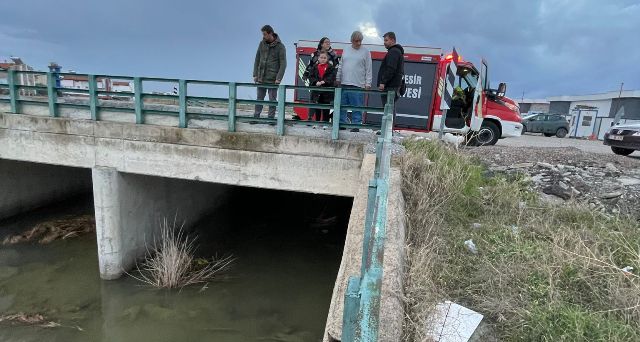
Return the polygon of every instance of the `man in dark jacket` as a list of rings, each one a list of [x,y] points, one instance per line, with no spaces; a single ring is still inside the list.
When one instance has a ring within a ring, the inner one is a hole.
[[[382,103],[385,104],[387,100],[387,92],[391,90],[395,90],[395,100],[398,100],[399,96],[398,90],[401,86],[404,74],[404,50],[401,45],[396,43],[396,36],[394,32],[388,32],[383,35],[384,41],[384,45],[388,51],[381,64],[379,69],[377,82],[379,90],[386,92],[382,95]],[[395,101],[394,104],[393,114],[395,123]]]
[[[286,49],[273,29],[270,25],[266,25],[261,28],[263,38],[258,47],[254,63],[253,76],[255,83],[278,84],[282,81],[286,67]],[[273,88],[257,87],[257,100],[263,101],[268,90],[269,96],[269,101],[276,101],[277,97],[277,89]],[[255,105],[254,117],[259,117],[263,109],[262,105]],[[269,118],[275,118],[276,106],[269,106],[268,114]]]

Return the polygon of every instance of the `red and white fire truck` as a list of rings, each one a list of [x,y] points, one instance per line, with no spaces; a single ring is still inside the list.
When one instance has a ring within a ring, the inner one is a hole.
[[[500,83],[498,89],[491,89],[488,79],[488,65],[483,59],[480,71],[473,64],[458,57],[457,68],[456,87],[461,87],[467,96],[467,103],[472,103],[475,94],[478,105],[474,108],[469,107],[468,113],[447,113],[443,131],[462,134],[473,133],[476,144],[493,145],[500,138],[521,136],[522,127],[521,120],[517,103],[505,96],[506,84]],[[445,56],[440,48],[403,46],[405,53],[405,80],[407,90],[403,97],[399,99],[396,105],[396,118],[393,128],[397,130],[430,131],[439,130],[442,113],[440,106],[445,84],[446,66],[454,59],[451,54]],[[318,41],[300,40],[296,45],[296,85],[306,85],[303,76],[311,55],[317,49]],[[373,65],[373,86],[374,88],[379,66],[387,51],[383,45],[375,45],[363,44],[371,53]],[[381,113],[368,112],[364,116],[365,123],[380,123]],[[309,102],[309,91],[300,90],[295,92],[295,102]],[[371,107],[382,107],[380,96],[367,96],[367,105]],[[348,43],[332,43],[332,47],[339,57]],[[303,119],[307,117],[308,109],[296,108],[296,114]],[[476,91],[479,77],[482,90]]]

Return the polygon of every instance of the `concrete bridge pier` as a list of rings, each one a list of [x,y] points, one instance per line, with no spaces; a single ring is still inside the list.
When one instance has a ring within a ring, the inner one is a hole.
[[[109,167],[94,167],[92,171],[99,264],[101,278],[108,280],[119,278],[122,274],[134,267],[136,262],[144,257],[147,245],[151,245],[160,229],[161,223],[165,218],[172,224],[177,216],[177,227],[183,223],[192,224],[204,215],[224,202],[225,196],[229,193],[228,186],[217,184],[123,173]]]
[[[85,169],[4,159],[0,159],[0,219],[26,212],[70,197],[91,191],[91,180],[90,173]]]

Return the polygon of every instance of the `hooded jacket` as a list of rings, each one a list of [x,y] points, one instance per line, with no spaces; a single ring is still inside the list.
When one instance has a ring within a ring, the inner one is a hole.
[[[401,84],[404,73],[404,50],[401,45],[396,44],[388,48],[388,51],[381,64],[378,74],[377,85],[384,84],[386,88],[398,88]]]
[[[268,43],[264,40],[260,41],[257,51],[254,64],[253,77],[256,77],[258,82],[263,83],[273,83],[277,80],[281,80],[283,79],[286,67],[286,50],[284,45],[280,40],[278,35],[274,32],[274,42]]]

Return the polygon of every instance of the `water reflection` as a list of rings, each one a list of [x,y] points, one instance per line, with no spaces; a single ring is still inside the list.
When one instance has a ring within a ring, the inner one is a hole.
[[[49,320],[62,325],[54,328],[0,324],[0,341],[306,341],[321,341],[332,290],[343,247],[346,221],[349,214],[350,201],[344,199],[312,198],[306,195],[269,192],[260,194],[242,189],[230,203],[194,227],[200,238],[199,253],[203,256],[232,253],[237,259],[224,280],[177,291],[157,290],[142,286],[129,276],[112,282],[99,280],[95,235],[91,234],[69,240],[57,241],[49,245],[27,244],[0,247],[0,314],[21,312],[42,314]],[[0,237],[31,227],[35,223],[65,214],[81,215],[92,211],[90,200],[82,199],[0,224]],[[309,218],[320,216],[338,218],[333,225],[318,227]],[[287,207],[301,209],[283,211]],[[253,208],[248,216],[246,208]],[[299,203],[309,204],[302,208]]]

